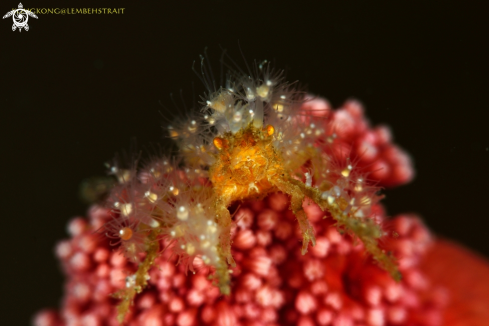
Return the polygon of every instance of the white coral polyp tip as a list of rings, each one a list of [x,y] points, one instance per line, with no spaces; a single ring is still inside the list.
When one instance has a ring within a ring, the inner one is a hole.
[[[235,112],[233,116],[233,120],[236,122],[240,122],[242,119],[242,113],[240,112]]]
[[[126,283],[125,281],[126,288],[131,288],[135,286],[136,282],[136,275],[134,274],[129,276],[125,278]]]
[[[342,176],[346,178],[349,177],[351,170],[352,172],[353,167],[350,165],[349,164],[346,168],[341,171]]]
[[[188,243],[186,247],[186,251],[188,255],[192,255],[194,254],[196,249],[194,245],[192,243]]]
[[[253,91],[252,89],[248,87],[246,90],[246,96],[249,101],[253,101],[255,100],[255,96]]]
[[[306,172],[305,174],[306,180],[306,186],[311,187],[312,185],[312,177],[310,173]]]
[[[151,219],[149,225],[149,226],[153,228],[157,228],[161,225],[160,224],[157,220],[153,219]]]
[[[131,203],[128,203],[120,205],[120,210],[122,215],[126,216],[126,217],[130,215],[132,211],[132,205]]]
[[[177,211],[177,218],[182,221],[186,221],[188,218],[189,213],[187,208],[184,206],[180,206]]]
[[[149,191],[146,191],[144,195],[151,203],[155,203],[157,201],[158,197],[156,194]]]
[[[268,97],[270,88],[269,85],[260,85],[256,90],[257,94],[263,99],[266,99]],[[267,83],[269,82],[268,80]]]

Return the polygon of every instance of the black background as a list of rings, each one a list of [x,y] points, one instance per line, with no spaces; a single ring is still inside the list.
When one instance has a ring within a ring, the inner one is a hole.
[[[0,289],[2,325],[26,325],[35,311],[46,306],[58,306],[62,293],[62,277],[52,249],[58,240],[67,237],[65,225],[72,216],[83,215],[87,207],[78,200],[78,186],[83,178],[105,174],[104,163],[120,150],[129,148],[131,138],[135,137],[140,147],[164,140],[159,101],[172,108],[169,94],[183,89],[186,97],[192,97],[191,81],[198,82],[190,67],[207,46],[217,68],[222,45],[240,62],[238,39],[247,59],[276,59],[276,66],[285,68],[289,79],[306,83],[310,92],[324,96],[336,107],[352,96],[362,101],[372,124],[387,123],[392,129],[396,142],[413,156],[417,173],[416,179],[409,185],[386,191],[385,204],[390,215],[402,212],[418,212],[435,233],[454,239],[489,257],[488,234],[489,203],[488,60],[488,19],[484,2],[426,1],[325,1],[266,1],[159,1],[154,3],[114,1],[91,3],[84,1],[24,1],[24,7],[53,8],[85,8],[108,7],[125,8],[123,15],[38,15],[39,19],[29,19],[30,31],[11,32],[11,18],[0,21],[0,138],[2,142],[0,178],[0,247],[2,255]],[[1,15],[18,6],[16,2],[2,1]]]

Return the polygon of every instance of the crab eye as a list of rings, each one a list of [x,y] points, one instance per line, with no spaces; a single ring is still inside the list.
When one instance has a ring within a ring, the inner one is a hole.
[[[272,125],[268,125],[267,128],[267,133],[270,137],[271,136],[273,135],[275,130],[273,126]]]
[[[221,150],[223,147],[223,139],[219,137],[215,137],[213,141],[214,146],[219,150]]]
[[[125,227],[119,230],[119,236],[121,239],[126,241],[131,239],[133,234],[133,230],[132,229],[128,227]]]

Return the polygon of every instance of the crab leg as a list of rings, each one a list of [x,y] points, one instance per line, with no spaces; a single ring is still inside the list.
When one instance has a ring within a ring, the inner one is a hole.
[[[291,202],[290,207],[292,211],[297,218],[299,225],[303,235],[303,241],[302,248],[301,252],[303,255],[307,253],[307,248],[310,241],[314,247],[316,242],[314,234],[314,230],[308,220],[305,212],[302,206],[305,197],[304,193],[300,187],[292,183],[291,180],[285,180],[284,178],[278,177],[277,179],[273,180],[273,184],[281,191],[291,196]]]

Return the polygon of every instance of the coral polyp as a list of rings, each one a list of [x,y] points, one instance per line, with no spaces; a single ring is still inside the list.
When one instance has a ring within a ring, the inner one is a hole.
[[[365,174],[347,149],[351,144],[340,136],[348,126],[348,121],[337,120],[331,124],[331,111],[309,104],[317,100],[296,89],[294,85],[283,81],[283,73],[274,71],[268,62],[254,64],[246,73],[238,69],[229,71],[223,85],[216,85],[209,68],[202,64],[201,78],[207,88],[207,95],[203,96],[202,110],[188,113],[188,120],[180,119],[168,127],[169,134],[180,147],[176,159],[161,158],[151,161],[138,172],[125,173],[118,167],[113,167],[112,171],[118,171],[120,185],[115,187],[109,197],[123,200],[109,200],[108,205],[113,211],[115,221],[105,227],[113,231],[108,236],[119,237],[127,257],[138,264],[138,271],[126,278],[126,287],[115,295],[122,300],[118,310],[119,320],[123,321],[136,294],[142,291],[150,278],[148,271],[163,251],[169,249],[187,269],[193,271],[196,259],[209,268],[211,278],[222,294],[230,294],[232,286],[232,268],[236,266],[233,256],[232,243],[236,224],[230,211],[232,205],[245,201],[263,199],[273,193],[281,192],[290,198],[290,209],[296,218],[302,237],[302,255],[307,253],[309,245],[316,246],[315,233],[305,209],[310,205],[317,205],[323,213],[323,218],[334,218],[338,230],[360,240],[375,260],[397,280],[401,278],[395,260],[379,246],[379,239],[385,235],[372,209],[381,197],[377,195],[379,188],[369,180],[369,175]],[[158,246],[162,240],[166,248]]]

